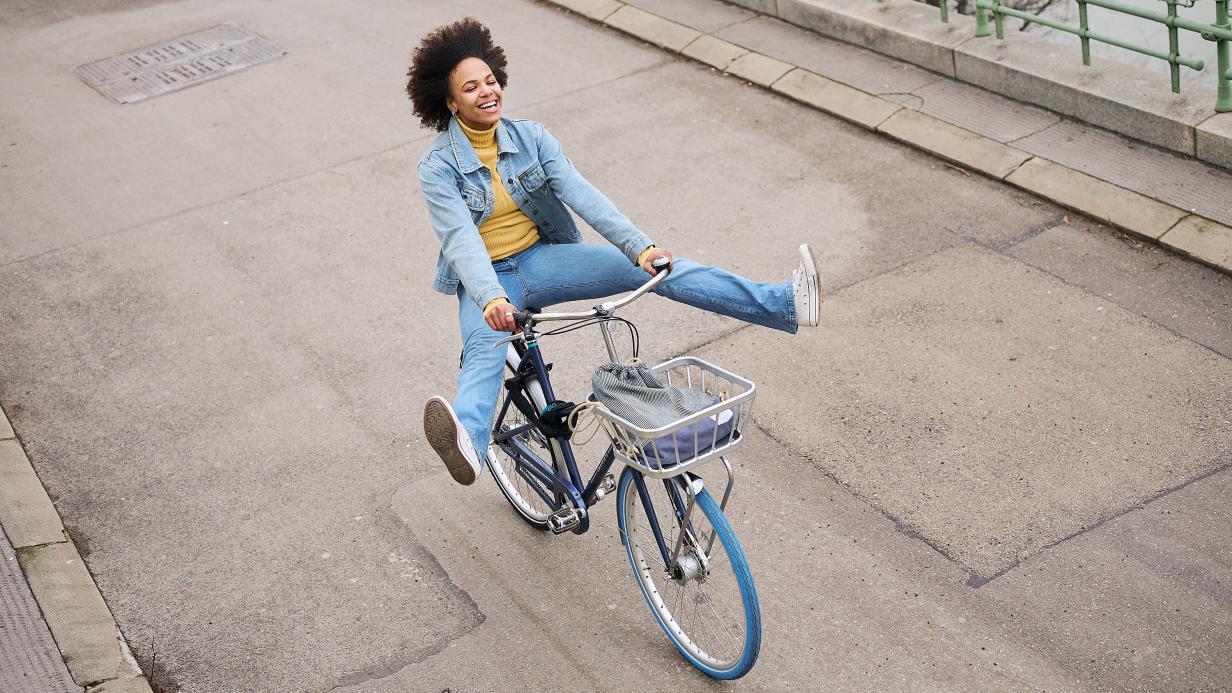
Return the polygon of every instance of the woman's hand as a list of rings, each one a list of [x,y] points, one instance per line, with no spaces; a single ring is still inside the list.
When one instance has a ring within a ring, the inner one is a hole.
[[[500,297],[489,303],[484,312],[484,320],[493,330],[515,332],[517,327],[513,317],[515,309],[506,298]]]
[[[651,266],[655,260],[661,258],[666,258],[669,262],[669,267],[674,267],[674,260],[670,251],[664,248],[656,248],[650,250],[649,254],[644,257],[641,266],[644,271],[653,276],[659,272]]]

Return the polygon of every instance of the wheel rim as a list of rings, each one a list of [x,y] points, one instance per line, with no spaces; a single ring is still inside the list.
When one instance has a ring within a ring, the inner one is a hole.
[[[538,524],[545,524],[552,510],[532,488],[528,482],[516,472],[516,465],[513,459],[496,444],[490,444],[488,451],[488,463],[494,478],[504,494],[517,511],[529,520]],[[555,446],[555,442],[549,442],[536,430],[532,429],[519,436],[523,443],[532,451],[549,464],[553,463],[554,458],[548,446]],[[516,407],[510,406],[501,430],[508,431],[525,424],[526,420],[524,416]],[[497,409],[498,413],[503,408],[503,404]]]
[[[700,546],[683,548],[674,570],[665,566],[634,483],[630,480],[623,496],[627,547],[635,575],[659,623],[682,651],[704,665],[717,671],[730,670],[741,662],[749,646],[748,619],[740,586],[724,542],[716,537],[708,554],[704,551],[714,533],[714,528],[700,507],[695,506],[690,519]],[[661,486],[655,481],[647,480],[653,506],[670,553],[679,535],[679,530],[666,493],[653,491]],[[705,565],[705,571],[697,571],[699,564]]]

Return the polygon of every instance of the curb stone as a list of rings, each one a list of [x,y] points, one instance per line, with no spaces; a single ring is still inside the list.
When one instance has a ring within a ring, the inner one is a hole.
[[[1128,232],[1232,275],[1232,228],[968,130],[947,121],[905,107],[875,95],[657,15],[627,3],[604,0],[546,0],[618,30],[762,86],[787,97],[948,160],[968,166],[988,176],[1043,197],[1072,210],[1100,219]],[[796,0],[737,0],[736,5],[776,16],[787,10],[804,7]],[[600,18],[604,8],[619,5],[616,10]]]
[[[1217,268],[1225,268],[1232,265],[1232,228],[1192,215],[1183,219],[1164,235],[1162,239],[1163,243],[1190,257]]]
[[[796,68],[777,81],[770,89],[791,98],[867,128],[874,129],[904,107],[821,76],[802,68]]]
[[[0,412],[0,518],[15,550],[20,567],[73,680],[90,693],[151,693],[151,688],[131,655],[114,619],[77,549],[65,534],[61,520],[21,445],[15,438],[6,416]]]
[[[683,49],[682,54],[710,65],[720,70],[724,70],[735,61],[741,57],[751,52],[748,50],[711,35],[702,35]]]
[[[736,60],[727,67],[726,72],[764,87],[768,87],[793,69],[794,65],[754,52],[749,52]]]
[[[912,109],[904,107],[875,129],[894,138],[999,179],[1003,179],[1025,163],[1032,155]]]
[[[604,23],[662,47],[679,52],[703,34],[699,31],[626,4],[605,19]]]

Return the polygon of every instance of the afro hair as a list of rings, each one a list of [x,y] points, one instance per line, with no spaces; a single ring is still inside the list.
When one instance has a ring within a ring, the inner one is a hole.
[[[471,16],[438,28],[425,35],[413,53],[408,73],[407,92],[411,100],[414,115],[418,116],[423,126],[438,132],[446,130],[452,114],[445,103],[449,95],[450,77],[455,67],[466,58],[478,58],[486,63],[503,89],[507,83],[507,60],[504,50],[493,42],[488,28]]]

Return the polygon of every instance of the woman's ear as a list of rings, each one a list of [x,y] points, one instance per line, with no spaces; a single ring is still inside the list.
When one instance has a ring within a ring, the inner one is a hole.
[[[456,103],[452,98],[447,98],[445,101],[447,108],[452,114],[456,115],[458,109]]]

